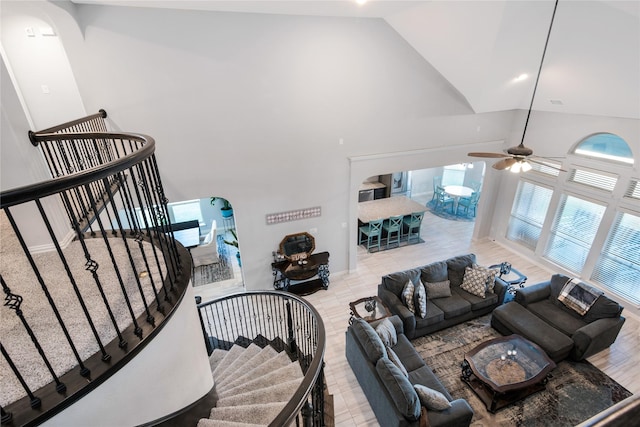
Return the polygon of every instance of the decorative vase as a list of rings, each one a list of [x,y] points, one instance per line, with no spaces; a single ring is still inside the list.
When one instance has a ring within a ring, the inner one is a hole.
[[[229,209],[222,208],[221,210],[221,214],[223,218],[228,218],[232,216],[233,216],[233,208],[227,208]]]

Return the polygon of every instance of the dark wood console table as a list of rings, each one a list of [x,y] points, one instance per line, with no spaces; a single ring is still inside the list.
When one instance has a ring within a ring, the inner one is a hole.
[[[300,295],[308,295],[313,293],[322,288],[327,290],[329,285],[329,252],[319,252],[311,255],[303,261],[290,261],[286,260],[275,262],[271,264],[274,277],[274,289],[291,292]]]

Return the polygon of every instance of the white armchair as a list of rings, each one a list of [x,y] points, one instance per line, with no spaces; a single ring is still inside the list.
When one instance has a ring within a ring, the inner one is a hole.
[[[194,267],[216,263],[219,261],[218,255],[216,235],[216,229],[217,225],[215,219],[212,223],[210,232],[205,237],[201,244],[191,249],[191,253]]]

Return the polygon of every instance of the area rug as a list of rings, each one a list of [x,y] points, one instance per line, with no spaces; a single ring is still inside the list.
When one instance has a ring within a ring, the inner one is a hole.
[[[429,212],[437,216],[448,220],[472,222],[475,221],[475,217],[471,215],[473,215],[473,211],[466,214],[462,212],[458,215],[454,214],[452,205],[448,205],[448,207],[444,208],[440,208],[436,209],[436,204],[435,200],[427,202],[426,206]]]
[[[501,335],[490,326],[490,314],[412,341],[416,349],[448,390],[453,398],[463,398],[471,405],[475,413],[472,422],[472,426],[574,426],[633,394],[588,362],[561,361],[552,372],[546,389],[502,409],[493,414],[489,413],[482,402],[460,378],[461,371],[460,362],[464,359],[464,354],[483,342]]]
[[[222,236],[218,234],[217,239],[218,255],[219,261],[215,263],[195,267],[192,278],[192,283],[194,287],[216,282],[217,282],[234,278],[232,266],[230,262],[228,250]]]

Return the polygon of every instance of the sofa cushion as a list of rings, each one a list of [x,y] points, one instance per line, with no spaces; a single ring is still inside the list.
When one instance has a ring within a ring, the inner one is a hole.
[[[402,291],[404,287],[408,280],[410,280],[414,283],[419,282],[420,272],[418,269],[412,269],[399,272],[389,274],[382,277],[382,284],[384,288],[390,291],[396,295],[396,296],[401,297]]]
[[[385,346],[395,346],[397,343],[397,334],[395,326],[391,322],[388,318],[383,319],[376,325],[375,330],[380,337],[382,341]]]
[[[403,416],[412,421],[419,419],[421,405],[417,394],[413,386],[409,381],[402,373],[388,358],[384,357],[379,359],[376,365],[376,370],[382,382],[387,390],[397,409]]]
[[[423,282],[424,286],[425,286],[428,299],[442,298],[451,296],[450,282],[448,279],[443,281],[437,282]]]
[[[572,313],[567,309],[562,309],[554,305],[548,299],[529,304],[527,309],[552,326],[566,335],[570,336],[574,334],[576,330],[586,325],[586,322]]]
[[[472,266],[476,262],[476,258],[475,254],[469,254],[451,258],[446,261],[447,265],[448,273],[448,278],[451,282],[451,286],[460,286],[462,282],[465,272],[465,268]]]
[[[424,319],[422,318],[416,318],[416,329],[419,329],[423,327],[441,322],[444,318],[444,312],[436,305],[429,298],[427,301],[427,315]]]
[[[602,294],[596,301],[586,314],[584,315],[583,320],[588,323],[590,323],[596,320],[603,318],[616,318],[620,316],[622,312],[623,308],[621,305]]]
[[[418,317],[422,318],[426,317],[427,311],[427,296],[425,288],[422,283],[418,282],[415,286],[414,293],[414,301],[415,313]]]
[[[379,359],[386,356],[385,346],[377,333],[365,320],[357,318],[353,322],[352,327],[355,334],[364,349],[366,355],[369,360],[370,361],[375,364]]]
[[[420,278],[423,283],[428,282],[440,282],[448,280],[448,270],[446,261],[439,261],[427,265],[420,268]]]
[[[420,356],[411,342],[405,335],[398,335],[398,343],[393,348],[396,354],[402,362],[407,371],[411,372],[424,366],[425,366],[425,362]]]
[[[453,291],[471,304],[471,310],[474,311],[483,309],[498,304],[499,298],[497,294],[486,292],[484,299],[465,291],[461,288],[455,288]]]
[[[564,275],[558,274],[554,274],[551,278],[549,287],[550,291],[550,295],[549,298],[554,304],[560,306],[564,306],[558,299],[558,295],[559,297],[561,291],[564,286],[570,279],[570,278]]]
[[[409,379],[412,384],[420,384],[426,386],[430,388],[438,391],[444,395],[449,401],[454,400],[448,391],[440,381],[429,366],[424,365],[420,368],[409,372]]]
[[[433,304],[439,307],[444,313],[445,320],[447,319],[458,316],[471,311],[471,303],[456,293],[452,293],[451,297],[433,300]]]
[[[415,286],[411,280],[408,280],[405,285],[402,291],[402,297],[401,299],[404,305],[413,313],[415,313],[414,294]]]
[[[443,394],[438,391],[425,386],[420,384],[414,384],[414,387],[417,393],[421,403],[424,406],[429,410],[436,410],[440,411],[445,410],[451,407],[451,404]]]

